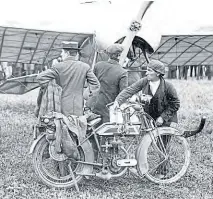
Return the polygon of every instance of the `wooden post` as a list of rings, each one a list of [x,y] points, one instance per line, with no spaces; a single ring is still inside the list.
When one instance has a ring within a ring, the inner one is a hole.
[[[124,50],[121,55],[119,63],[123,66],[125,60],[130,47],[131,47],[132,43],[133,40],[139,30],[140,30],[141,26],[141,21],[143,18],[146,12],[153,2],[154,1],[147,1],[143,2],[136,17],[136,19],[134,19],[129,28],[128,34],[126,36],[123,42]]]

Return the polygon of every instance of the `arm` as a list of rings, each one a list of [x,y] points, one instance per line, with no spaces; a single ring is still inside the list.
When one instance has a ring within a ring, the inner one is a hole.
[[[128,76],[126,71],[121,77],[119,81],[119,93],[123,90],[128,87]]]
[[[177,112],[180,106],[180,101],[177,95],[176,89],[172,86],[174,85],[168,84],[167,89],[166,96],[168,103],[167,107],[161,115],[161,116],[165,122],[169,121],[169,119],[173,117],[174,113]]]
[[[144,84],[144,80],[143,78],[141,79],[135,83],[130,86],[126,88],[116,97],[115,102],[116,100],[119,104],[120,105],[125,102],[128,98],[137,93],[141,90]]]
[[[94,67],[93,72],[97,78],[97,64],[95,64]]]
[[[40,85],[42,85],[49,82],[51,79],[56,79],[58,76],[58,70],[54,67],[50,69],[45,70],[47,71],[42,72],[39,74],[38,74],[37,78],[36,78]]]
[[[97,78],[94,73],[93,73],[91,68],[89,68],[88,72],[87,70],[87,74],[86,76],[87,80],[90,90],[90,92],[92,95],[98,92],[100,88],[100,84]]]

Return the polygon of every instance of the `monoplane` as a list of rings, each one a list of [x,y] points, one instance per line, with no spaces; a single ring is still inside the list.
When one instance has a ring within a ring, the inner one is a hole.
[[[4,73],[4,69],[10,68],[9,77],[4,78],[3,82],[0,87],[0,93],[9,94],[23,94],[32,90],[39,86],[36,80],[37,73],[41,72],[44,67],[48,68],[52,66],[52,61],[60,56],[61,50],[61,45],[62,41],[77,41],[83,49],[81,52],[81,59],[89,64],[92,68],[97,61],[109,59],[105,53],[105,49],[113,43],[122,43],[125,48],[124,52],[121,56],[120,63],[126,67],[130,73],[129,78],[130,84],[141,77],[142,67],[148,60],[148,54],[152,54],[160,43],[161,36],[158,31],[154,28],[153,23],[154,13],[156,9],[155,4],[151,1],[136,1],[133,5],[131,1],[95,1],[91,2],[83,1],[71,1],[67,1],[68,5],[60,9],[54,4],[52,9],[44,9],[40,8],[39,15],[33,16],[34,12],[30,13],[26,13],[26,15],[30,14],[29,18],[17,13],[23,13],[32,5],[28,4],[24,7],[17,3],[18,8],[14,10],[15,14],[5,16],[0,18],[0,34],[1,38],[0,53],[0,59],[2,71]]]

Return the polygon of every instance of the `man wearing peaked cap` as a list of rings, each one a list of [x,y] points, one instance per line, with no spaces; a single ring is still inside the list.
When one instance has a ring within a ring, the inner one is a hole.
[[[51,68],[39,74],[37,77],[38,82],[42,85],[52,79],[56,79],[57,84],[62,87],[62,96],[61,101],[62,109],[62,113],[67,116],[70,115],[74,115],[79,116],[83,115],[83,101],[84,103],[83,95],[83,91],[86,80],[90,88],[91,95],[99,91],[100,85],[97,78],[92,71],[89,65],[79,60],[79,50],[82,50],[79,47],[78,42],[72,41],[66,41],[62,43],[62,50],[61,54],[62,62],[56,64]]]
[[[123,69],[119,63],[119,57],[121,53],[124,49],[122,45],[120,44],[113,44],[107,48],[106,51],[109,57],[109,61],[102,61],[97,63],[94,67],[94,72],[98,79],[101,85],[100,90],[97,96],[90,99],[87,104],[91,108],[93,112],[102,116],[102,123],[109,122],[110,120],[109,115],[109,111],[106,105],[114,101],[117,96],[122,90],[128,86],[127,71]]]

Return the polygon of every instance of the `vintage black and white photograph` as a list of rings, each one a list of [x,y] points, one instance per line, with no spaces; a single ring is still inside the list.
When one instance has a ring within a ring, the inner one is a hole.
[[[213,1],[173,0],[158,0],[154,1],[132,0],[2,0],[0,15],[0,199],[148,199],[213,199],[213,193],[213,21]]]

